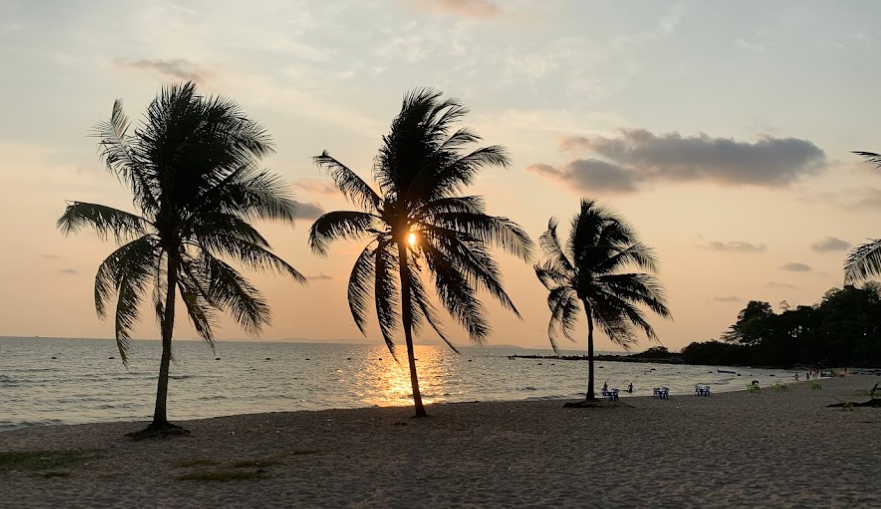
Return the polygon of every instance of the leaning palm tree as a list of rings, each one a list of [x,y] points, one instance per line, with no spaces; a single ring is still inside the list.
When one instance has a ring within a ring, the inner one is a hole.
[[[162,352],[153,420],[145,432],[165,432],[178,428],[167,421],[166,403],[177,292],[197,333],[212,346],[216,311],[228,311],[246,332],[257,335],[270,318],[268,303],[258,290],[223,258],[238,262],[254,270],[280,272],[302,283],[306,279],[286,262],[272,253],[266,239],[249,223],[254,219],[270,219],[291,222],[295,216],[295,204],[282,178],[258,167],[259,158],[273,150],[271,139],[260,125],[247,118],[236,104],[224,98],[198,96],[193,83],[166,87],[150,104],[144,119],[132,132],[119,100],[114,103],[110,121],[96,126],[101,158],[108,168],[132,193],[136,214],[93,203],[71,202],[57,223],[64,235],[77,232],[91,226],[103,239],[111,235],[120,247],[101,263],[95,279],[94,297],[98,317],[105,318],[115,296],[115,336],[122,362],[127,366],[132,329],[139,316],[139,307],[151,284],[154,310],[161,329]]]
[[[881,239],[870,239],[870,241],[857,247],[849,253],[847,260],[845,262],[845,280],[847,284],[854,284],[875,277],[881,276]],[[870,152],[859,151],[854,153],[861,156],[869,162],[881,169],[881,154]]]
[[[551,217],[547,230],[539,239],[545,255],[544,260],[534,267],[537,276],[549,291],[547,302],[551,312],[548,333],[551,346],[558,352],[559,331],[569,340],[574,341],[573,333],[578,314],[583,309],[587,317],[588,331],[588,382],[586,400],[594,400],[594,329],[597,325],[613,342],[627,349],[637,342],[636,330],[641,329],[650,340],[658,340],[657,335],[638,306],[644,306],[662,317],[670,317],[661,283],[651,274],[657,271],[657,261],[651,249],[638,241],[633,229],[608,209],[597,205],[596,201],[583,199],[579,214],[572,219],[570,235],[564,248],[557,233],[558,221]],[[629,267],[633,267],[647,272],[622,272]]]
[[[492,244],[527,260],[531,257],[532,242],[520,226],[505,218],[486,215],[483,200],[477,196],[461,196],[460,192],[472,183],[483,167],[509,165],[505,149],[499,146],[491,146],[469,151],[465,147],[482,139],[468,128],[453,129],[453,124],[468,112],[456,99],[441,100],[441,93],[431,89],[419,89],[406,94],[401,110],[383,141],[372,172],[378,192],[351,170],[325,152],[315,158],[316,163],[330,174],[340,191],[362,210],[329,212],[316,220],[311,229],[309,241],[314,252],[326,256],[330,240],[370,238],[355,263],[348,282],[348,303],[355,322],[365,336],[369,299],[374,301],[381,333],[389,350],[395,355],[394,334],[402,328],[406,344],[416,416],[426,416],[420,392],[413,348],[413,330],[418,334],[426,323],[455,351],[442,327],[435,307],[427,292],[423,277],[428,275],[436,288],[438,300],[465,329],[474,342],[483,343],[491,332],[484,307],[475,295],[478,289],[486,290],[506,308],[520,315],[501,285],[500,271],[487,249]]]

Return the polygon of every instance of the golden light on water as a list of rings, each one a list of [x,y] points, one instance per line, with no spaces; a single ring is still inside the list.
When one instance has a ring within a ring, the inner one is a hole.
[[[366,362],[358,374],[358,386],[361,399],[365,404],[381,406],[408,406],[412,404],[412,389],[406,351],[405,347],[398,348],[398,352],[401,362],[397,364],[383,347],[377,347],[374,351],[377,357]],[[434,346],[416,346],[417,365],[419,376],[420,390],[425,404],[446,400],[444,382],[449,370],[447,357]]]
[[[408,236],[408,242],[411,247],[415,247],[417,243],[417,237],[416,233],[411,232]]]

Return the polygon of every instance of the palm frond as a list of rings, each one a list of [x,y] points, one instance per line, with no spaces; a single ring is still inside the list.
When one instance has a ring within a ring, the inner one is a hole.
[[[338,189],[353,203],[368,212],[373,212],[377,211],[381,204],[382,200],[376,192],[362,179],[356,173],[324,151],[321,155],[313,158],[314,162],[321,168],[328,172],[336,184]]]
[[[121,100],[115,100],[113,107],[110,121],[98,123],[94,129],[93,136],[99,138],[99,151],[100,157],[109,170],[115,174],[119,180],[129,186],[133,194],[133,202],[143,211],[147,214],[155,213],[159,209],[157,193],[157,183],[155,173],[151,172],[148,164],[140,160],[136,145],[137,140],[132,138],[128,133],[131,123],[123,109],[123,104]]]
[[[881,276],[881,239],[871,239],[870,241],[857,247],[849,253],[844,266],[846,283],[851,284],[866,280],[875,277]]]
[[[532,258],[533,243],[526,232],[518,225],[506,218],[466,212],[450,212],[435,214],[432,219],[434,224],[448,229],[466,233],[472,238],[477,239],[484,243],[495,245],[520,258],[527,261]]]
[[[394,245],[387,241],[379,241],[374,256],[375,277],[374,286],[374,301],[380,330],[384,340],[392,356],[397,360],[393,334],[398,330],[401,320],[400,314],[398,310],[400,302],[396,267],[399,259],[392,251]]]
[[[335,240],[355,240],[368,233],[375,226],[377,217],[369,213],[354,211],[336,211],[323,214],[315,221],[310,229],[309,238],[309,244],[314,253],[326,256],[329,243]]]
[[[373,287],[373,280],[375,276],[375,254],[374,242],[370,242],[361,252],[354,265],[348,281],[347,292],[349,308],[356,325],[362,334],[366,335],[367,313],[370,294]]]
[[[111,234],[118,243],[129,241],[143,235],[148,231],[149,223],[137,215],[107,206],[97,204],[81,202],[73,202],[68,204],[63,215],[57,220],[57,226],[65,236],[76,233],[86,227],[92,227],[102,239],[106,239]]]
[[[861,156],[868,162],[875,165],[876,167],[881,168],[881,154],[876,153],[872,152],[860,151],[855,151],[851,153]]]

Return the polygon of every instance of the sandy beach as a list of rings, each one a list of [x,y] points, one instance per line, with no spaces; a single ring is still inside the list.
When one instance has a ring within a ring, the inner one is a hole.
[[[822,381],[822,390],[810,390],[806,383],[792,384],[787,392],[730,393],[704,398],[674,394],[669,401],[625,397],[626,408],[563,409],[561,401],[445,404],[430,407],[431,419],[411,419],[412,408],[381,408],[245,415],[184,422],[192,435],[163,441],[131,441],[122,435],[141,428],[140,422],[30,428],[0,433],[0,451],[82,450],[75,462],[47,468],[0,469],[0,507],[407,507],[670,507],[881,507],[876,485],[881,471],[881,412],[877,409],[832,410],[825,405],[842,401],[863,401],[878,377],[853,376]],[[224,481],[197,480],[207,476],[254,477]]]

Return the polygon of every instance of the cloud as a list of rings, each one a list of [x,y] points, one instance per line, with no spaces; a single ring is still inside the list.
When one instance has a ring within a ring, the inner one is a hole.
[[[65,268],[58,271],[63,274],[74,275],[79,274],[79,271],[75,269],[71,268]]]
[[[741,300],[739,297],[735,296],[718,296],[713,298],[714,301],[721,302],[740,302]]]
[[[713,251],[730,252],[753,253],[764,252],[767,248],[765,244],[754,244],[749,242],[739,241],[720,242],[716,241],[712,241],[701,247]]]
[[[811,249],[818,252],[845,251],[849,249],[852,245],[851,243],[834,237],[828,236],[823,239],[816,241],[811,244]]]
[[[780,270],[795,272],[809,272],[813,270],[809,265],[803,263],[795,262],[789,262],[780,267]]]
[[[664,182],[707,182],[729,186],[747,185],[769,187],[784,187],[806,176],[818,174],[827,167],[825,152],[810,141],[796,138],[777,138],[765,134],[751,142],[718,137],[714,138],[702,133],[687,138],[675,132],[658,135],[644,129],[622,129],[617,137],[566,137],[559,142],[559,149],[564,152],[588,150],[602,159],[578,159],[562,167],[535,164],[531,168],[544,167],[543,175],[572,183],[579,190],[596,190],[583,186],[596,181],[618,183],[610,188],[622,192],[634,192],[640,184]],[[603,163],[601,179],[579,179],[575,174],[587,164],[593,173],[598,173],[598,163]]]
[[[576,160],[559,169],[545,164],[530,165],[527,170],[536,174],[569,183],[577,189],[595,192],[629,193],[636,192],[639,179],[637,175],[618,166],[594,159]]]
[[[325,212],[323,208],[320,204],[314,202],[310,203],[296,202],[296,216],[298,220],[313,220],[318,218]]]
[[[320,274],[312,276],[306,276],[306,279],[310,281],[327,281],[333,280],[337,279],[333,276],[327,275],[323,273],[320,273]]]
[[[114,63],[117,67],[152,70],[162,75],[187,81],[204,82],[208,75],[207,71],[190,61],[183,59],[164,60],[160,59],[142,59],[133,61],[116,60]]]
[[[769,288],[780,289],[797,289],[797,286],[791,284],[772,281],[768,281],[765,286]]]
[[[325,179],[302,178],[295,182],[293,185],[301,190],[312,193],[323,194],[336,194],[340,193],[333,181]]]
[[[500,16],[505,11],[494,2],[489,0],[404,0],[408,3],[426,11],[443,14],[450,14],[462,17],[471,18],[495,18]]]

